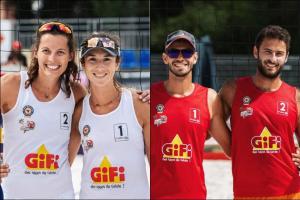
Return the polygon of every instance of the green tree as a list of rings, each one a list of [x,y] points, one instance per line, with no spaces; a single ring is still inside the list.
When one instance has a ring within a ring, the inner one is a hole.
[[[288,29],[292,36],[293,42],[291,51],[295,53],[300,53],[299,37],[300,27],[300,14],[299,10],[300,6],[300,2],[295,0],[291,1],[238,1],[190,1],[180,0],[172,4],[168,1],[162,5],[166,7],[159,7],[158,2],[151,2],[151,50],[161,52],[163,48],[166,35],[171,32],[178,29],[184,29],[194,34],[198,38],[207,35],[211,36],[214,46],[215,53],[241,54],[250,53],[252,49],[253,42],[258,31],[263,27],[269,24],[275,24],[280,25]]]

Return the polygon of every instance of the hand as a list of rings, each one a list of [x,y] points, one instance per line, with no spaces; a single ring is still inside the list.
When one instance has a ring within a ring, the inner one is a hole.
[[[150,105],[150,90],[149,89],[147,90],[141,91],[137,91],[137,94],[139,94],[139,99],[143,102],[148,102]]]
[[[296,153],[292,153],[292,159],[295,165],[299,168],[300,168],[300,148],[298,147],[297,146]]]
[[[9,165],[5,163],[3,165],[2,161],[3,163],[3,153],[0,153],[0,162],[1,160],[0,167],[0,182],[2,182],[2,178],[7,177],[9,172],[10,172]]]
[[[1,181],[2,183],[2,178],[7,177],[9,172],[10,172],[9,165],[5,163],[6,164],[1,164],[0,167],[0,175]]]

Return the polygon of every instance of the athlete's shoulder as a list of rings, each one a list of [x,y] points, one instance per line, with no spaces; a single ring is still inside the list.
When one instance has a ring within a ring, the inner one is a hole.
[[[282,83],[283,87],[280,87],[284,89],[284,90],[288,90],[286,89],[290,90],[294,90],[296,93],[298,89],[299,92],[299,88],[298,88],[294,86],[289,84],[283,80],[282,79]]]
[[[219,94],[224,95],[228,93],[233,93],[231,92],[235,93],[237,87],[238,81],[245,80],[245,77],[241,78],[238,78],[226,80],[223,84],[219,92]]]
[[[6,74],[0,78],[1,86],[0,91],[1,95],[1,99],[0,110],[2,110],[2,112],[7,112],[15,103],[16,102],[19,91],[21,78],[20,73],[13,73],[9,74]],[[6,108],[4,108],[5,106],[6,104]]]
[[[16,82],[20,82],[21,77],[20,72],[15,72],[11,73],[8,73],[3,75],[0,80],[1,80],[1,83],[6,82],[6,83],[10,83],[14,84]]]
[[[296,86],[296,100],[299,105],[300,103],[300,88],[297,88]]]
[[[196,90],[208,90],[209,88],[205,86],[198,83],[193,82],[194,85]]]
[[[233,102],[236,91],[237,85],[237,80],[241,80],[239,79],[232,79],[228,80],[224,83],[219,91],[218,95],[219,95],[221,99],[224,104],[225,105],[229,105],[227,106],[231,107]]]
[[[1,90],[7,90],[4,92],[14,91],[18,90],[19,86],[20,88],[20,84],[21,78],[20,73],[11,73],[3,75],[0,79],[1,85]]]
[[[76,81],[71,81],[70,83],[72,90],[74,94],[75,101],[76,103],[80,101],[80,100],[84,98],[84,97],[87,93],[86,87],[85,89],[84,86],[78,82]]]
[[[218,95],[217,94],[216,90],[215,90],[211,88],[207,88],[208,97],[210,98],[214,98]]]
[[[211,114],[212,113],[212,109],[211,109],[217,100],[219,100],[217,92],[213,89],[212,88],[208,88],[207,93],[207,102],[208,100],[207,105],[209,106],[209,110]]]

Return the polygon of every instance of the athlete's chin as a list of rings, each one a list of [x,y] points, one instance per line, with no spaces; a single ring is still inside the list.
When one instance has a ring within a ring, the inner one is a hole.
[[[276,71],[278,72],[266,72],[262,74],[264,77],[271,79],[275,79],[280,76],[280,72]]]
[[[275,67],[269,68],[263,68],[262,66],[260,67],[259,65],[258,70],[263,77],[270,79],[275,79],[280,76],[282,67],[273,68]]]
[[[59,70],[52,70],[44,69],[40,71],[45,74],[47,76],[56,77],[60,77],[63,73],[65,71]]]
[[[185,77],[189,75],[189,72],[186,72],[182,73],[172,73],[177,77]]]
[[[191,72],[192,70],[191,69],[187,70],[174,70],[170,69],[170,73],[174,74],[176,77],[184,77],[188,76]]]

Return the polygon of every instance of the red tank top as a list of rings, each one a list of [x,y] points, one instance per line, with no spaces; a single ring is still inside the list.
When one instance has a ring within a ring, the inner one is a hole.
[[[273,92],[264,92],[258,89],[254,84],[251,77],[245,77],[237,80],[236,84],[237,88],[232,107],[231,125],[232,127],[232,164],[234,195],[236,197],[273,197],[300,192],[300,181],[298,169],[294,164],[292,160],[292,155],[295,151],[295,147],[293,137],[296,127],[297,120],[296,89],[283,82],[279,89]]]
[[[186,97],[180,98],[176,98],[169,95],[165,89],[162,81],[151,86],[151,199],[158,199],[169,198],[176,199],[189,198],[206,199],[206,191],[203,168],[202,164],[203,158],[204,143],[209,126],[210,117],[207,104],[207,93],[208,89],[195,83],[195,88],[192,94]]]

